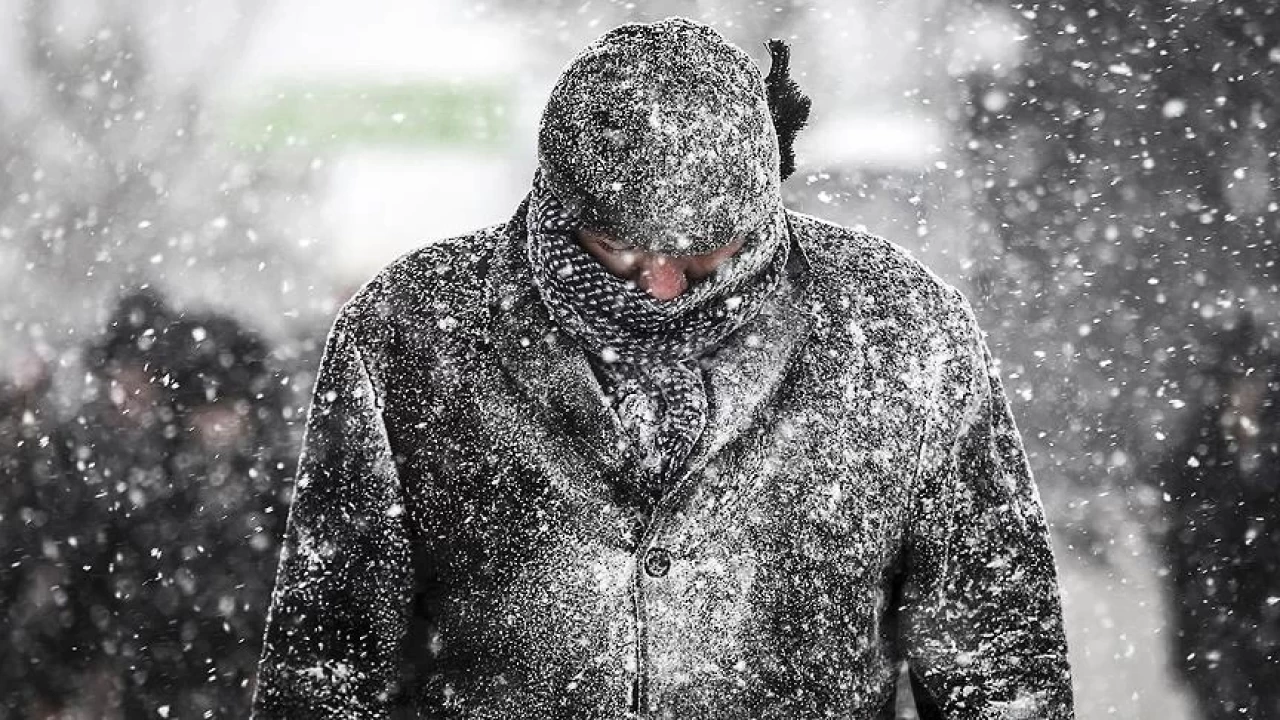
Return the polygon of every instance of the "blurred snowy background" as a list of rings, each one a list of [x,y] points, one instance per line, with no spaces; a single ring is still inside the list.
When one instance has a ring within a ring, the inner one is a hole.
[[[792,207],[889,237],[967,292],[989,333],[1053,523],[1062,572],[1080,718],[1271,717],[1249,671],[1280,687],[1276,432],[1277,233],[1280,216],[1280,13],[1270,0],[788,0],[760,1],[392,0],[360,4],[329,0],[0,0],[0,612],[0,717],[201,717],[244,713],[300,430],[323,336],[338,306],[381,265],[422,243],[508,219],[532,179],[536,119],[558,71],[580,47],[620,22],[682,14],[711,24],[767,66],[766,39],[790,40],[795,74],[815,105],[797,146],[799,170],[783,189]],[[1195,712],[1196,691],[1229,698],[1217,714]]]

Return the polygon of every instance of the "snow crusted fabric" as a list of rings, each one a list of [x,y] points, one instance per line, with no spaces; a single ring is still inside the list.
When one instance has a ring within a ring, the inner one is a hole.
[[[582,225],[548,189],[540,176],[536,179],[529,210],[528,258],[540,295],[557,322],[566,329],[591,353],[594,365],[604,378],[621,422],[639,448],[643,466],[647,469],[645,493],[657,500],[672,473],[678,470],[702,432],[707,419],[707,400],[701,364],[702,358],[758,313],[779,288],[790,245],[784,216],[780,213],[750,235],[743,248],[712,275],[675,300],[659,301],[606,269],[580,246],[572,234]]]
[[[899,247],[885,240],[784,208],[777,190],[803,103],[785,75],[785,49],[775,44],[768,78],[711,29],[682,19],[614,29],[566,67],[539,132],[540,165],[550,194],[537,187],[504,223],[422,246],[383,269],[340,311],[320,362],[264,643],[254,708],[257,718],[431,718],[455,720],[892,720],[901,664],[908,664],[921,717],[953,720],[1069,720],[1074,715],[1062,612],[1044,513],[997,368],[966,299]],[[652,252],[703,252],[747,236],[738,267],[705,279],[670,306],[645,303],[583,261],[568,232],[576,221]],[[651,469],[609,404],[609,374],[666,403],[651,427],[668,438],[688,431],[691,447],[652,442],[654,452],[684,458],[655,501],[627,490],[653,486]]]
[[[780,95],[771,92],[751,57],[707,26],[675,18],[656,23],[625,25],[607,33],[576,56],[558,80],[543,111],[538,134],[539,167],[547,182],[564,204],[591,229],[606,232],[628,244],[654,253],[707,253],[767,224],[780,210],[780,143],[772,116]]]
[[[777,290],[790,246],[778,188],[781,179],[779,141],[771,116],[778,104],[751,58],[706,26],[676,18],[654,24],[621,26],[590,45],[571,62],[552,91],[540,121],[538,170],[529,211],[529,258],[534,280],[554,319],[586,347],[647,470],[644,493],[656,499],[692,449],[706,424],[707,400],[700,363],[731,334],[756,315]],[[608,271],[579,246],[573,232],[583,227],[607,233],[629,246],[658,254],[710,253],[742,236],[749,242],[709,278],[674,300],[658,301]]]

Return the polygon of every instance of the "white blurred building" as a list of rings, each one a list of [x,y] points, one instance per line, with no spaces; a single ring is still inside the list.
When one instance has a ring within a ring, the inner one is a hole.
[[[338,250],[335,262],[352,282],[359,282],[396,256],[423,243],[505,220],[518,203],[533,168],[532,143],[514,135],[514,126],[527,126],[524,93],[527,49],[516,27],[470,12],[462,2],[381,1],[375,9],[332,0],[278,0],[260,19],[225,102],[233,111],[233,135],[239,142],[259,141],[291,151],[315,154],[315,162],[329,165],[319,203],[324,228]]]
[[[494,10],[459,0],[381,0],[373,10],[334,0],[278,0],[261,16],[229,90],[239,139],[308,151],[330,166],[321,202],[324,224],[339,250],[335,260],[353,279],[366,277],[393,257],[423,242],[506,220],[525,191],[535,165],[534,137],[538,113],[562,64],[581,46],[624,17],[662,17],[664,4],[626,11],[621,4],[585,4],[566,12]],[[934,47],[923,53],[921,21],[898,2],[818,2],[790,11],[778,28],[770,28],[757,11],[717,2],[700,3],[687,11],[714,25],[768,66],[763,43],[774,32],[792,37],[794,73],[816,102],[811,124],[798,141],[802,173],[857,169],[922,176],[944,152],[946,130],[918,97],[932,67],[945,66],[949,47]],[[905,243],[915,242],[916,227],[904,232],[887,219],[880,228],[873,218],[868,225]],[[800,177],[791,182],[816,197],[821,187],[804,188]]]

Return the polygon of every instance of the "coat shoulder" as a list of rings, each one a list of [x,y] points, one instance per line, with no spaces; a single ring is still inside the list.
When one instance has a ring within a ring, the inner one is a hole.
[[[972,309],[960,291],[940,277],[900,245],[880,237],[799,212],[787,211],[793,229],[808,260],[817,300],[825,304],[836,302],[845,308],[851,304],[881,314],[908,315],[924,319],[931,317],[942,322],[965,324],[971,323]]]
[[[484,289],[489,267],[496,247],[507,228],[505,222],[464,234],[430,242],[399,257],[377,273],[342,307],[338,321],[347,325],[371,346],[389,339],[394,332],[434,330],[442,331],[463,330],[476,325],[485,306]]]

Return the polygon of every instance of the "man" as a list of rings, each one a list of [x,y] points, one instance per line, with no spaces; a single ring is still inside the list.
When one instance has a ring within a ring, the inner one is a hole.
[[[890,243],[784,209],[778,185],[792,169],[791,143],[808,107],[788,76],[786,45],[771,43],[774,67],[764,79],[747,55],[704,25],[672,19],[613,29],[571,61],[552,92],[539,129],[539,169],[530,194],[510,222],[422,248],[386,268],[345,306],[330,335],[316,385],[265,643],[255,707],[258,718],[380,717],[485,718],[892,718],[898,663],[909,662],[924,712],[947,718],[1071,718],[1070,684],[1055,573],[1042,511],[999,380],[968,306],[958,294]]]

